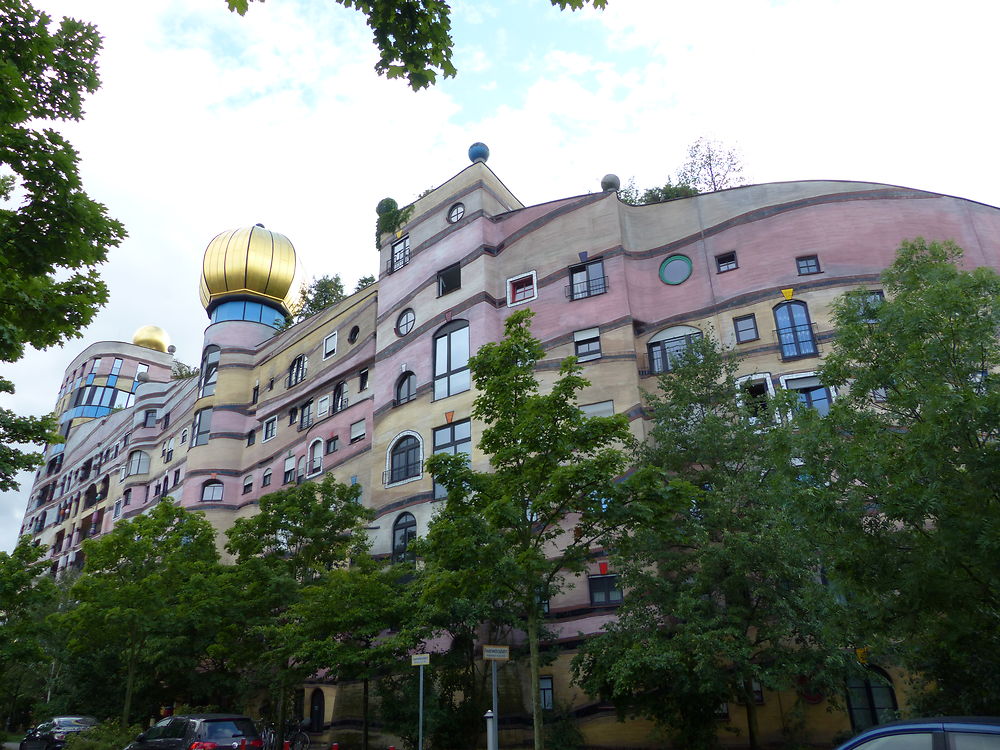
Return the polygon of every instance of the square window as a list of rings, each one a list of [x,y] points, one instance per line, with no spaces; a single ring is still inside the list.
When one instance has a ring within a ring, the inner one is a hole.
[[[574,332],[574,353],[579,362],[584,362],[599,359],[601,355],[600,333],[599,328],[592,328]]]
[[[437,278],[438,296],[442,296],[461,288],[461,271],[460,264],[455,264],[437,272]]]
[[[733,322],[737,343],[742,343],[757,340],[759,337],[754,313],[746,316],[741,316],[733,319]]]
[[[363,440],[366,434],[365,422],[364,420],[360,420],[350,425],[350,442],[353,443]]]
[[[588,577],[590,592],[590,597],[591,605],[596,606],[602,606],[617,605],[621,603],[623,598],[622,592],[618,585],[618,575],[601,575]]]
[[[537,296],[535,280],[535,272],[508,279],[507,283],[507,302],[508,306],[519,304],[532,300]]]
[[[830,390],[824,386],[815,375],[807,375],[802,377],[782,378],[784,387],[797,392],[799,402],[805,407],[815,409],[824,417],[829,411],[832,398]]]
[[[587,263],[570,267],[570,282],[567,288],[567,296],[572,300],[581,299],[605,293],[608,289],[607,278],[604,273],[603,260],[599,259]]]
[[[820,273],[821,270],[817,255],[810,255],[808,256],[801,256],[796,258],[797,271],[799,275],[808,275]]]
[[[263,434],[262,443],[272,439],[276,436],[277,418],[273,417],[265,420],[263,427]]]
[[[726,253],[715,256],[716,265],[718,273],[721,273],[737,269],[738,267],[736,251]]]
[[[323,358],[326,359],[336,354],[337,346],[337,333],[336,331],[326,336],[323,343]]]
[[[325,453],[328,454],[335,452],[338,448],[338,436],[334,436],[327,439],[325,449]]]

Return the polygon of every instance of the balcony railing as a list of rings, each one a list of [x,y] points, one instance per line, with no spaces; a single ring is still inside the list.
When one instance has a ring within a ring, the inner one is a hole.
[[[815,333],[815,323],[809,323],[779,328],[774,330],[774,334],[778,342],[781,359],[785,361],[806,357],[817,356],[819,352],[817,345]]]
[[[592,278],[585,281],[567,285],[565,291],[567,298],[572,300],[581,299],[605,293],[609,288],[607,275],[602,277]]]
[[[421,473],[421,466],[419,461],[393,467],[389,470],[383,472],[383,484],[387,485],[413,478],[419,477]]]

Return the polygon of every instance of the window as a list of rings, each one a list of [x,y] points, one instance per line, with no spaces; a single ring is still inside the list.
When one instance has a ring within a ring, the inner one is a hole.
[[[600,575],[588,577],[589,584],[591,605],[598,606],[616,605],[622,602],[622,592],[618,587],[618,579],[617,575]]]
[[[680,358],[692,343],[703,336],[698,329],[688,326],[674,326],[656,334],[650,339],[647,346],[649,357],[649,371],[656,374],[672,371],[677,365]]]
[[[387,265],[386,271],[391,274],[409,263],[410,259],[410,240],[408,235],[391,244],[391,256]]]
[[[388,471],[383,481],[386,485],[414,478],[418,478],[421,474],[421,447],[419,439],[412,435],[405,435],[394,443],[389,452]]]
[[[461,271],[460,264],[455,264],[437,272],[437,282],[438,296],[442,296],[461,288]]]
[[[355,422],[350,425],[350,442],[353,443],[363,440],[366,434],[365,423],[364,419]]]
[[[283,483],[286,484],[293,482],[295,478],[296,461],[294,456],[285,458],[283,476]]]
[[[690,259],[686,255],[676,254],[665,259],[661,264],[659,271],[660,280],[667,285],[679,285],[688,279],[692,272],[692,264]]]
[[[369,372],[367,368],[360,370],[358,377],[358,388],[359,392],[368,389]]]
[[[360,334],[360,330],[359,326],[354,325],[351,329],[348,336],[348,340],[350,344],[354,344],[357,340]]]
[[[202,486],[201,500],[204,502],[217,502],[222,500],[224,488],[222,482],[217,480],[211,480],[204,483]]]
[[[162,429],[165,430],[169,427],[170,423],[170,412],[166,412],[162,419]]]
[[[465,207],[463,203],[457,202],[450,207],[448,211],[447,218],[448,223],[454,224],[461,220],[465,213]]]
[[[300,407],[299,426],[300,430],[305,429],[312,425],[313,419],[313,400],[308,400]]]
[[[309,475],[313,475],[322,471],[322,462],[324,443],[321,439],[316,439],[310,445],[308,455],[308,471]]]
[[[884,302],[884,292],[881,290],[868,290],[857,298],[859,316],[862,321],[868,324],[875,324],[878,319],[878,310]]]
[[[778,340],[782,359],[786,360],[809,356],[814,356],[818,353],[813,330],[806,303],[799,301],[790,301],[777,305],[773,310]]]
[[[165,450],[164,457],[165,463],[170,463],[173,458],[175,443],[175,438],[171,437],[165,444]]]
[[[392,544],[392,561],[396,563],[404,561],[411,561],[413,558],[412,554],[407,553],[408,542],[416,537],[416,521],[414,516],[407,512],[401,514],[396,520],[393,525]]]
[[[759,336],[754,313],[749,315],[737,317],[733,319],[734,329],[737,343],[743,343],[759,339]]]
[[[276,437],[277,417],[272,417],[264,421],[263,428],[263,433],[262,442],[268,441]]]
[[[246,445],[251,446],[255,444],[256,438],[256,429],[252,429],[248,431],[246,438]]]
[[[109,375],[115,376],[119,375],[123,362],[123,360],[119,358],[115,358]]]
[[[206,408],[195,413],[194,422],[192,428],[192,435],[191,446],[197,446],[203,445],[208,442],[210,433],[212,412],[212,408]]]
[[[336,354],[337,346],[337,333],[336,331],[326,336],[323,343],[323,358],[326,359]]]
[[[248,476],[243,479],[242,494],[245,495],[251,493],[253,489],[253,480],[252,476]]]
[[[260,387],[259,389],[259,383],[254,385],[253,390],[252,388],[251,404],[257,404],[259,399],[259,395]]]
[[[401,375],[396,384],[394,405],[398,406],[413,400],[416,396],[416,378],[414,372],[406,372]]]
[[[848,710],[853,731],[860,732],[868,728],[896,719],[897,703],[891,680],[879,667],[868,666],[869,677],[864,679],[854,678],[847,681],[847,694]]]
[[[345,382],[341,381],[335,387],[333,393],[333,412],[336,413],[345,409],[348,405],[348,400],[346,395],[347,387]]]
[[[410,333],[415,325],[415,312],[410,308],[408,308],[400,313],[396,320],[395,331],[397,335],[401,337]]]
[[[544,710],[552,710],[554,707],[554,697],[553,680],[552,676],[539,675],[540,706]]]
[[[581,412],[588,417],[600,417],[613,416],[615,412],[612,400],[605,401],[579,406]]]
[[[799,275],[804,275],[819,274],[821,270],[817,255],[809,255],[807,256],[801,256],[796,258],[796,264]]]
[[[307,358],[304,354],[295,357],[289,367],[287,381],[287,386],[290,387],[295,385],[305,379],[307,370]]]
[[[471,382],[468,364],[470,344],[468,322],[463,320],[450,322],[439,330],[434,339],[434,396],[435,400],[469,390],[471,386]]]
[[[433,452],[454,455],[463,454],[467,456],[471,455],[471,420],[465,419],[433,430]],[[447,496],[447,489],[435,481],[433,495],[436,500]]]
[[[202,359],[200,377],[200,388],[199,397],[210,396],[215,393],[220,355],[220,347],[212,345],[205,348]]]
[[[124,490],[122,498],[123,507],[125,506],[129,506],[131,501],[131,492],[132,492],[131,488],[127,488],[129,489]]]
[[[334,453],[338,448],[338,443],[339,441],[337,436],[334,436],[327,439],[325,449],[326,454]]]
[[[774,391],[768,374],[757,374],[740,378],[738,382],[742,392],[741,399],[751,423],[755,423],[759,420],[766,419],[771,397]]]
[[[272,473],[271,469],[267,469],[263,472],[262,477],[261,486],[264,487],[270,486],[272,479]]]
[[[595,327],[574,332],[574,353],[580,363],[601,358],[600,329]]]
[[[585,298],[605,293],[608,289],[607,278],[604,273],[603,260],[599,259],[570,268],[570,283],[567,289],[567,296],[572,300]]]
[[[797,392],[799,402],[805,407],[815,409],[824,417],[829,411],[831,400],[831,394],[828,388],[822,385],[817,377],[812,375],[792,377],[782,377],[784,387]]]
[[[536,286],[535,271],[527,274],[512,278],[507,280],[507,305],[511,306],[523,303],[531,300],[536,297]]]
[[[738,268],[736,252],[733,251],[715,256],[715,260],[718,273],[721,273],[737,269]]]
[[[176,469],[174,472],[173,477],[173,481],[172,486],[176,486],[179,482],[180,478],[180,469]]]
[[[126,467],[125,477],[137,474],[145,474],[149,472],[150,462],[149,455],[143,451],[139,450],[134,450],[129,455]]]
[[[152,410],[145,410],[144,413],[143,423],[143,427],[154,427],[156,422],[156,409]]]

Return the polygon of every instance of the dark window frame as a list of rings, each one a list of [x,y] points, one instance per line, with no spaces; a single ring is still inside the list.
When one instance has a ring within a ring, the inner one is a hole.
[[[570,282],[566,289],[567,297],[571,300],[584,299],[606,293],[608,289],[608,279],[604,270],[603,257],[570,267],[569,272]]]
[[[442,269],[437,272],[437,296],[440,297],[461,289],[461,263],[455,263]]]
[[[746,343],[760,339],[759,332],[754,312],[747,315],[739,316],[733,318],[733,325],[735,337],[737,343]],[[740,324],[747,321],[751,324],[750,329],[745,330],[741,330]],[[752,335],[747,336],[745,335],[752,330]]]
[[[410,512],[404,512],[399,515],[392,525],[392,546],[391,559],[393,563],[413,561],[414,557],[407,549],[410,541],[416,538],[416,529],[417,525],[415,517]]]
[[[790,300],[776,305],[772,310],[775,323],[775,331],[778,342],[779,352],[782,360],[787,361],[807,357],[818,356],[819,352],[813,326],[807,304],[800,300]]]
[[[592,607],[617,607],[623,602],[623,592],[618,586],[618,578],[617,574],[588,575],[589,598]]]
[[[715,256],[715,261],[717,273],[723,273],[738,269],[739,267],[736,251],[730,251],[728,252],[719,254]]]
[[[414,400],[417,395],[416,375],[411,371],[406,371],[398,377],[394,390],[394,406],[399,406]]]
[[[795,257],[797,271],[799,276],[818,274],[823,272],[817,254],[811,254]]]
[[[471,332],[468,320],[455,320],[438,329],[433,339],[434,400],[438,400],[471,390],[471,376],[468,363],[471,352]],[[461,349],[456,343],[459,336],[464,336],[464,360],[460,357]],[[441,344],[444,340],[444,362],[441,361]]]

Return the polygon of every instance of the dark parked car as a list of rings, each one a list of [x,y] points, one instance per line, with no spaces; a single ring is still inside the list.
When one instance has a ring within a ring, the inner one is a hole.
[[[1000,718],[982,717],[941,717],[935,718],[894,721],[867,730],[838,747],[837,750],[1000,750]]]
[[[251,719],[241,715],[227,714],[193,714],[174,716],[163,719],[141,734],[127,746],[126,750],[257,750],[264,746]]]
[[[87,716],[59,716],[42,723],[31,729],[20,743],[20,750],[58,750],[64,746],[66,738],[70,735],[90,728],[97,724],[96,718]]]

